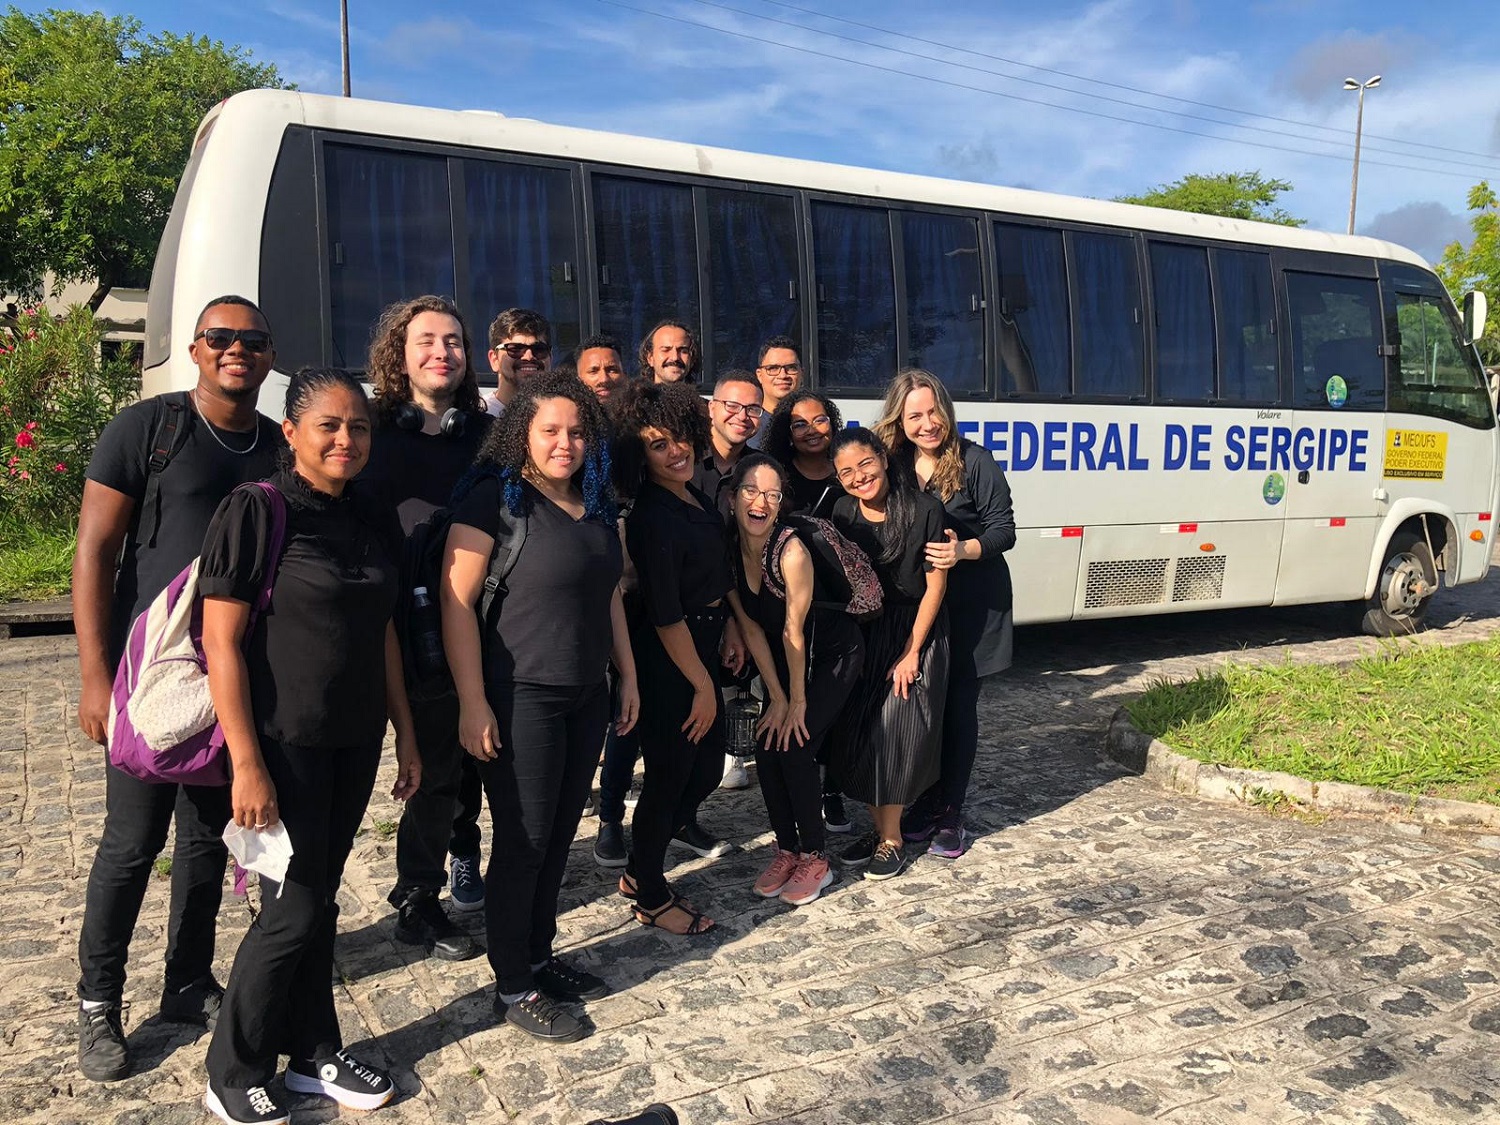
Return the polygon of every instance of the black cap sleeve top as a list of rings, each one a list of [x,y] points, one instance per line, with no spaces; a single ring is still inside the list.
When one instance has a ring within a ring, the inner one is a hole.
[[[484,638],[484,669],[487,683],[520,682],[579,688],[604,681],[613,639],[609,605],[623,570],[623,555],[615,525],[594,519],[576,519],[529,484],[522,484],[530,508],[526,538],[509,575],[495,628]],[[504,499],[500,480],[490,476],[478,482],[455,510],[454,520],[496,538]]]
[[[385,634],[396,603],[401,529],[392,506],[361,495],[356,481],[338,499],[317,491],[290,470],[280,470],[270,479],[287,501],[287,536],[269,608],[251,631],[246,651],[253,716],[258,730],[267,737],[293,745],[343,747],[361,745],[383,738],[387,717],[385,698]],[[200,561],[200,592],[253,603],[265,571],[271,518],[268,500],[260,490],[233,492],[220,506],[209,526]]]
[[[626,524],[627,545],[638,576],[641,601],[648,624],[661,628],[683,621],[687,615],[719,602],[733,587],[726,528],[712,498],[690,485],[689,490],[701,507],[686,502],[662,486],[650,481],[643,484]]]
[[[836,527],[869,557],[880,580],[887,603],[918,603],[926,592],[926,574],[933,568],[926,561],[925,544],[945,541],[943,507],[936,497],[924,492],[916,494],[917,512],[912,530],[903,543],[901,556],[889,563],[880,562],[880,557],[884,549],[887,522],[871,522],[865,518],[855,497],[844,494],[835,504],[832,519]]]

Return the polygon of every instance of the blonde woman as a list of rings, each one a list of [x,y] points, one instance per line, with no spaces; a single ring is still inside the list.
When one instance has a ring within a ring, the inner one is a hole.
[[[952,399],[940,379],[928,372],[914,369],[900,372],[889,386],[879,422],[873,428],[890,449],[893,458],[912,470],[921,489],[943,502],[946,541],[926,546],[928,562],[950,573],[948,592],[951,657],[943,732],[940,781],[908,810],[902,825],[906,840],[931,840],[929,854],[956,859],[967,850],[972,837],[963,824],[963,807],[977,751],[979,694],[982,678],[1008,668],[1012,661],[1012,584],[1004,555],[1016,542],[1014,515],[1006,476],[986,449],[959,436]]]

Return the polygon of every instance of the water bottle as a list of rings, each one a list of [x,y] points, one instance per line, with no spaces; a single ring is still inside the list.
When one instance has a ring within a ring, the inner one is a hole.
[[[447,674],[447,668],[441,632],[441,621],[439,609],[433,602],[426,587],[421,585],[413,590],[412,614],[414,659],[419,677],[424,679]]]

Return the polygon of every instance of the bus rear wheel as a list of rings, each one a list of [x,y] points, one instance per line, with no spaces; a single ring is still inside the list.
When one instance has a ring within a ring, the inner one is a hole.
[[[1384,637],[1408,635],[1421,630],[1431,598],[1437,587],[1437,575],[1432,553],[1422,536],[1414,530],[1402,528],[1394,534],[1388,546],[1374,595],[1365,604],[1362,628],[1366,634]]]

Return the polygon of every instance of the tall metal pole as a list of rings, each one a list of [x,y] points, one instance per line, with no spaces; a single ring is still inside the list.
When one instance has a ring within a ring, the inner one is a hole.
[[[1355,224],[1362,131],[1363,101],[1366,90],[1379,85],[1382,76],[1376,75],[1362,84],[1351,78],[1344,79],[1344,89],[1358,91],[1357,117],[1348,224],[1348,234],[1353,235],[1355,231]]]
[[[349,46],[348,11],[348,0],[340,0],[340,23],[342,67],[342,96],[351,97],[350,57]]]

